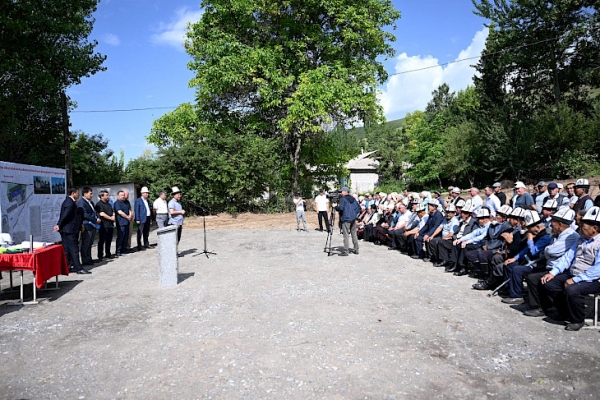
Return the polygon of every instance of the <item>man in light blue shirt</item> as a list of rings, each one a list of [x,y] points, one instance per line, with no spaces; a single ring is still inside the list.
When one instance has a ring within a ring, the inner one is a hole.
[[[600,207],[591,207],[581,221],[581,236],[576,244],[571,247],[554,265],[551,271],[541,278],[541,282],[544,288],[541,292],[540,301],[542,308],[546,311],[553,305],[558,309],[559,313],[558,319],[569,321],[565,329],[571,331],[576,331],[584,327],[585,309],[585,299],[586,295],[600,292]]]
[[[433,262],[435,267],[443,266],[443,262],[439,255],[440,247],[438,242],[447,241],[451,242],[459,227],[460,221],[456,214],[456,208],[454,204],[451,203],[447,205],[445,218],[440,226],[429,236],[424,237],[424,241],[426,245],[427,252],[431,262]]]
[[[523,313],[527,316],[536,317],[544,316],[545,314],[540,305],[540,295],[542,288],[541,281],[542,277],[552,270],[559,260],[565,253],[569,249],[576,244],[580,236],[571,227],[575,215],[574,211],[567,207],[561,207],[552,217],[552,243],[544,249],[547,270],[533,273],[526,276],[528,295],[528,301],[530,308]]]
[[[471,198],[471,203],[473,207],[473,211],[474,213],[478,210],[483,206],[483,200],[480,195],[479,193],[479,189],[474,187],[473,186],[470,190]]]

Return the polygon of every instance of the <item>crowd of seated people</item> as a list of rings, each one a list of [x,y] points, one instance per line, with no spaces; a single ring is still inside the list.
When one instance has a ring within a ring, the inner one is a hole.
[[[564,187],[556,183],[538,182],[532,196],[523,182],[516,182],[511,197],[505,195],[499,182],[486,186],[483,193],[473,186],[465,196],[458,187],[449,187],[449,199],[444,199],[440,192],[402,193],[383,193],[367,194],[359,199],[363,208],[357,219],[359,238],[441,268],[446,272],[458,276],[469,275],[479,280],[472,287],[476,290],[500,292],[503,303],[511,305],[525,304],[524,315],[532,317],[546,317],[566,323],[566,330],[576,331],[584,327],[585,299],[587,294],[600,293],[600,195],[594,200],[588,195],[590,186],[588,179],[578,179],[576,183]]]

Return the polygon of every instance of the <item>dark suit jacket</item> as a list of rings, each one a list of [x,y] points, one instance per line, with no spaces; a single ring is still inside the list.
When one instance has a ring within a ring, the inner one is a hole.
[[[472,217],[471,217],[469,221],[465,227],[463,231],[463,237],[468,234],[472,232],[478,225],[478,223],[476,219]],[[453,235],[453,239],[457,239],[457,234],[460,230],[460,224],[457,232]]]
[[[71,197],[67,197],[63,202],[61,206],[61,210],[59,220],[57,224],[59,227],[61,233],[71,234],[75,234],[80,232],[82,223],[82,214],[78,208],[75,202]]]
[[[431,236],[435,231],[439,227],[443,221],[444,217],[443,217],[442,213],[436,210],[433,214],[430,215],[427,221],[424,225],[419,232],[419,236]]]
[[[80,211],[80,213],[83,217],[83,224],[86,230],[90,230],[94,229],[97,222],[98,217],[94,207],[90,207],[89,203],[82,197],[77,201],[77,206]],[[94,224],[94,226],[90,225],[89,221]],[[92,204],[93,206],[93,201]]]
[[[144,200],[142,197],[138,197],[140,198],[137,198],[134,204],[134,209],[135,221],[140,221],[140,223],[145,223],[147,219],[152,218],[147,216],[147,212],[146,208],[144,204]],[[149,203],[149,200],[147,200],[150,211],[152,211],[152,204]]]

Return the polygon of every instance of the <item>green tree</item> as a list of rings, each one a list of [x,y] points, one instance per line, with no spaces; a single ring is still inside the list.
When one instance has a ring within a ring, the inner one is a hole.
[[[80,83],[81,79],[102,70],[105,57],[93,51],[98,42],[89,42],[88,37],[93,27],[92,13],[96,10],[98,0],[32,0],[26,1],[0,0],[0,136],[3,140],[0,150],[0,160],[51,166],[64,166],[63,158],[56,156],[62,153],[63,145],[60,93],[69,87]]]
[[[118,158],[111,149],[108,148],[108,142],[101,134],[89,135],[83,132],[77,132],[73,134],[71,151],[73,174],[73,182],[74,186],[92,185],[108,183],[116,183],[121,182],[124,174],[124,155],[122,150]]]
[[[314,0],[269,1],[261,0],[206,0],[201,3],[205,11],[200,21],[192,25],[188,33],[187,50],[194,60],[188,66],[197,74],[190,84],[196,88],[198,117],[210,130],[230,132],[234,134],[254,134],[278,140],[283,161],[291,164],[289,177],[290,190],[297,191],[303,163],[302,157],[304,146],[314,137],[323,134],[326,126],[334,125],[345,126],[349,121],[363,120],[378,121],[382,119],[382,111],[377,102],[375,88],[387,80],[387,74],[381,62],[381,56],[390,57],[395,53],[389,43],[396,38],[382,28],[393,25],[400,15],[394,8],[390,0],[367,0],[360,2],[345,0],[320,1]]]

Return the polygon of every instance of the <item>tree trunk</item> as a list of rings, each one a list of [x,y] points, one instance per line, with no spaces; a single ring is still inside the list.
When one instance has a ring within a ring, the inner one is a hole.
[[[293,170],[292,185],[292,189],[293,195],[299,191],[299,168],[301,149],[302,139],[299,133],[298,135],[295,150],[293,158]]]

